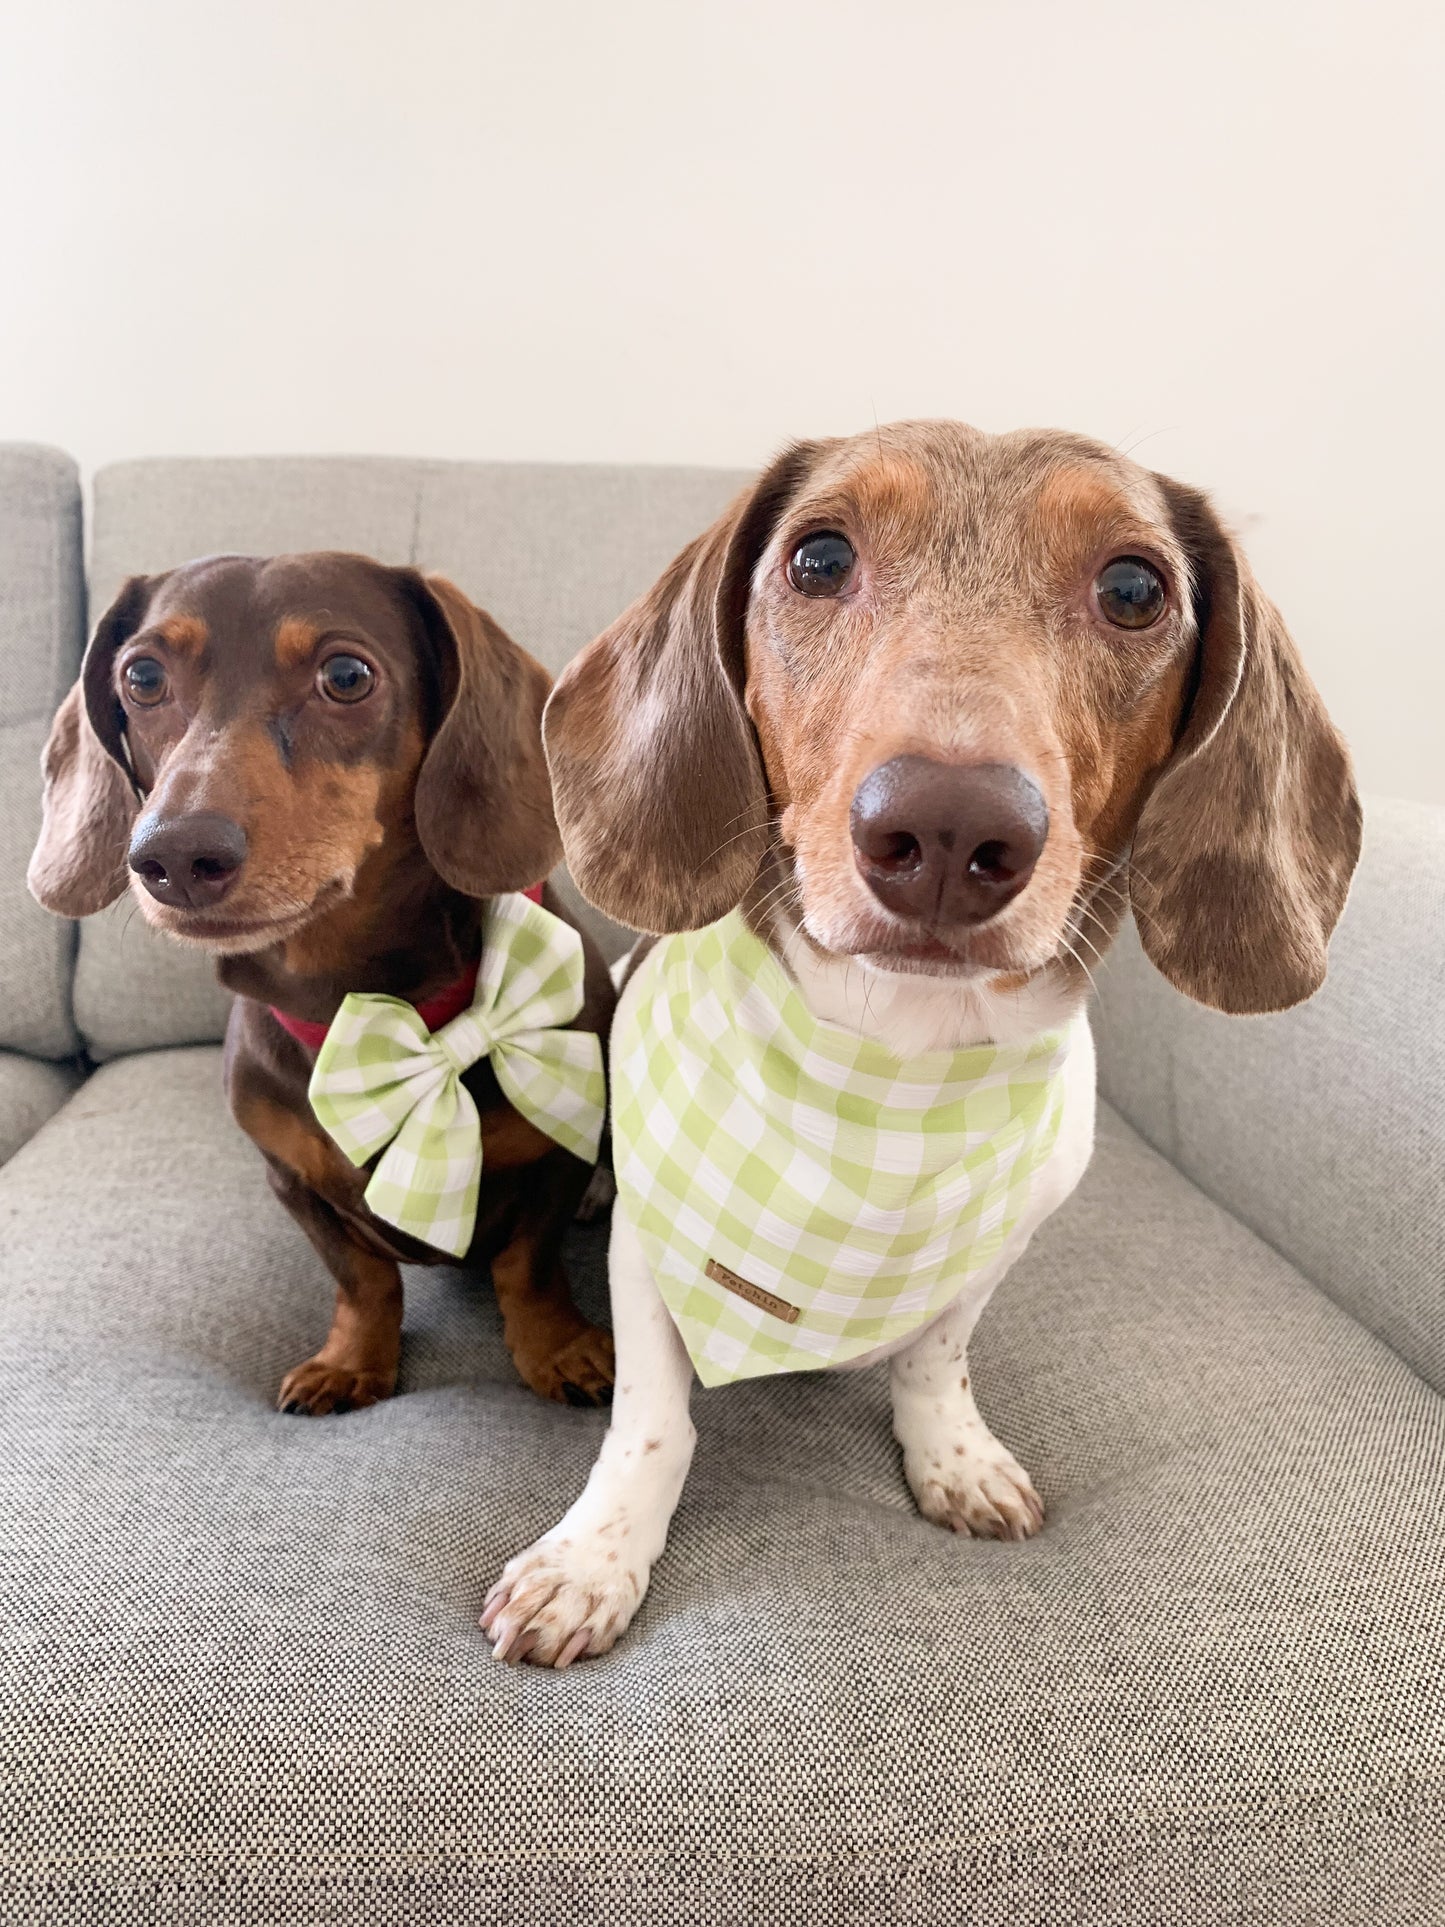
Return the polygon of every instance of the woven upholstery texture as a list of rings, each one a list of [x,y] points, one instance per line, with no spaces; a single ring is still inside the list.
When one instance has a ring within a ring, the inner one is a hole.
[[[0,1050],[0,1164],[10,1157],[63,1103],[79,1081],[79,1070],[72,1064],[51,1062]]]
[[[316,1258],[264,1185],[260,1159],[225,1117],[213,1049],[142,1054],[105,1066],[0,1173],[0,1532],[0,1920],[7,1927],[527,1923],[1129,1923],[1353,1927],[1437,1921],[1445,1879],[1445,1656],[1438,1585],[1445,1518],[1445,1407],[1404,1364],[1108,1114],[1084,1189],[1043,1231],[986,1316],[971,1357],[985,1413],[1034,1473],[1051,1511],[1043,1536],[1023,1546],[955,1540],[915,1516],[891,1439],[882,1371],[764,1381],[696,1395],[700,1445],[669,1548],[639,1621],[613,1653],[560,1676],[494,1663],[474,1622],[486,1584],[581,1488],[605,1419],[535,1400],[508,1365],[491,1299],[446,1270],[411,1274],[401,1396],[360,1414],[307,1422],[271,1410],[278,1378],[320,1339],[331,1295]],[[573,1263],[598,1304],[603,1236],[577,1232]]]

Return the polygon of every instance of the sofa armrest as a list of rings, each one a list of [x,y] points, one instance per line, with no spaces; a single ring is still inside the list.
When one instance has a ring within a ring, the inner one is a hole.
[[[80,1071],[74,1062],[55,1062],[31,1058],[12,1052],[0,1051],[0,1165],[7,1161],[58,1110],[82,1080]]]
[[[1146,961],[1131,929],[1101,973],[1096,1022],[1102,1093],[1147,1139],[1205,1191],[1277,1248],[1436,1387],[1445,1390],[1445,809],[1377,800],[1367,807],[1363,858],[1331,952],[1327,984],[1309,1004],[1277,1017],[1238,1019],[1202,1010],[1175,993]]]
[[[60,1060],[80,1048],[70,1009],[76,926],[41,909],[26,889],[26,867],[40,828],[42,788],[40,758],[56,708],[76,674],[85,638],[80,479],[74,461],[56,450],[26,445],[0,445],[0,666],[6,692],[4,717],[0,724],[0,981],[6,993],[0,1008],[0,1048]]]

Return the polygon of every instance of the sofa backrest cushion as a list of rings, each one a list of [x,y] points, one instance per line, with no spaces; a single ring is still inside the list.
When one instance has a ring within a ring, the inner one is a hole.
[[[448,575],[554,673],[650,583],[677,551],[716,516],[747,477],[732,471],[672,468],[441,463],[385,459],[279,458],[230,460],[149,460],[105,468],[95,479],[89,613],[93,624],[128,574],[156,572],[198,555],[227,551],[263,554],[338,547]],[[206,959],[156,937],[125,899],[82,927],[75,983],[76,1016],[92,1054],[102,1057],[149,1047],[207,1041],[220,1035],[228,1006]],[[618,933],[598,923],[608,950],[619,948]]]
[[[40,909],[26,890],[25,873],[40,823],[40,756],[55,709],[76,672],[83,640],[84,612],[80,483],[73,461],[47,447],[0,447],[0,659],[6,698],[0,722],[0,979],[7,991],[0,1013],[0,1046],[52,1059],[74,1054],[78,1043],[69,1008],[75,926]]]

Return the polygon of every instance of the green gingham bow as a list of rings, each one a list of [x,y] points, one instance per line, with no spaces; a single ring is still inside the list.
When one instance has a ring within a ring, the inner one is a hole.
[[[308,1092],[317,1119],[354,1165],[381,1154],[364,1195],[375,1215],[433,1247],[461,1256],[471,1244],[483,1157],[479,1113],[461,1078],[466,1068],[488,1056],[500,1087],[514,1108],[562,1146],[590,1163],[597,1157],[605,1115],[605,1084],[601,1040],[591,1032],[562,1029],[583,1007],[584,965],[581,938],[573,928],[518,893],[493,898],[487,910],[476,990],[471,1006],[431,1035],[413,1005],[388,995],[356,993],[347,995],[318,1053]]]

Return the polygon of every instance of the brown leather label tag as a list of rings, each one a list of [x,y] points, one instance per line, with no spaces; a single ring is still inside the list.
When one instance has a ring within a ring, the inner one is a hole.
[[[800,1315],[799,1308],[760,1287],[753,1285],[716,1260],[710,1259],[705,1268],[706,1274],[710,1279],[771,1315],[789,1324],[796,1323]]]

